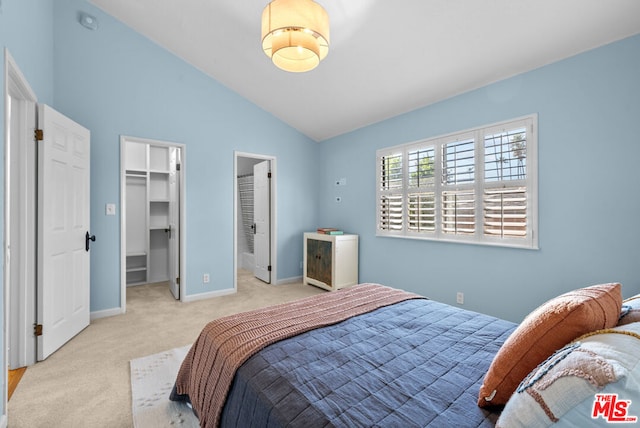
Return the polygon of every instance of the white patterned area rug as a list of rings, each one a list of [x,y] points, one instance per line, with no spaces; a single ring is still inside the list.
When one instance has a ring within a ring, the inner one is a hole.
[[[191,345],[174,349],[130,361],[131,377],[133,423],[135,428],[178,427],[195,428],[199,427],[199,423],[192,411],[185,403],[172,402],[169,398],[179,368]]]

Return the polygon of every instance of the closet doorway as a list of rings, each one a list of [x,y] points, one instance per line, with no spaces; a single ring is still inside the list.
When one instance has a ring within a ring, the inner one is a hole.
[[[255,277],[266,283],[273,283],[277,277],[275,269],[276,264],[275,257],[276,216],[275,211],[276,202],[275,193],[275,176],[276,158],[269,156],[236,152],[235,157],[234,201],[235,211],[235,230],[234,239],[236,275],[235,285],[237,289],[238,278]]]
[[[122,284],[121,301],[122,311],[126,310],[126,288],[153,283],[166,283],[169,290],[175,299],[181,300],[184,295],[184,285],[181,279],[184,263],[184,245],[182,232],[184,228],[185,146],[173,143],[126,136],[121,136],[121,280]]]

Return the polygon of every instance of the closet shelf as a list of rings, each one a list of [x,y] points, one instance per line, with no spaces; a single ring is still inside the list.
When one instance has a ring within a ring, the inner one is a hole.
[[[136,177],[140,177],[142,178],[146,177],[146,171],[144,170],[139,170],[127,169],[125,175],[126,173],[126,176]]]

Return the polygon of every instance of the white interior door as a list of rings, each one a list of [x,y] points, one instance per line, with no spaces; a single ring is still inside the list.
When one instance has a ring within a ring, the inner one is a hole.
[[[270,250],[270,161],[267,160],[254,165],[254,221],[255,225],[254,230],[254,257],[255,261],[254,276],[265,282],[270,283],[271,279]]]
[[[90,131],[45,105],[38,105],[38,123],[44,137],[38,142],[38,250],[37,319],[43,330],[37,341],[37,360],[45,359],[82,330],[89,325],[90,317],[90,260],[86,237],[90,230]]]
[[[179,157],[180,149],[171,146],[169,150],[170,162],[169,191],[170,203],[168,241],[169,250],[168,248],[169,257],[168,261],[169,267],[169,285],[171,292],[175,299],[180,300],[179,269],[179,234],[180,230],[179,226],[180,190],[180,166]]]

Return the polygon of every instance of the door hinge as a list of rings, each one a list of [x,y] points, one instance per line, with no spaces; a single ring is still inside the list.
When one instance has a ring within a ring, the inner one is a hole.
[[[270,273],[272,269],[272,267],[270,264],[267,269]]]
[[[176,165],[176,171],[180,171],[181,169],[181,165],[182,164],[178,163]]]
[[[43,332],[43,328],[42,324],[34,324],[34,335],[38,337],[38,336],[42,336]]]
[[[177,277],[176,280],[176,284],[179,285],[180,285],[180,277]]]
[[[272,174],[273,173],[269,172],[268,171],[267,178],[272,178]]]
[[[38,141],[42,141],[44,138],[43,134],[43,130],[39,129],[35,129],[34,132],[35,139]]]

